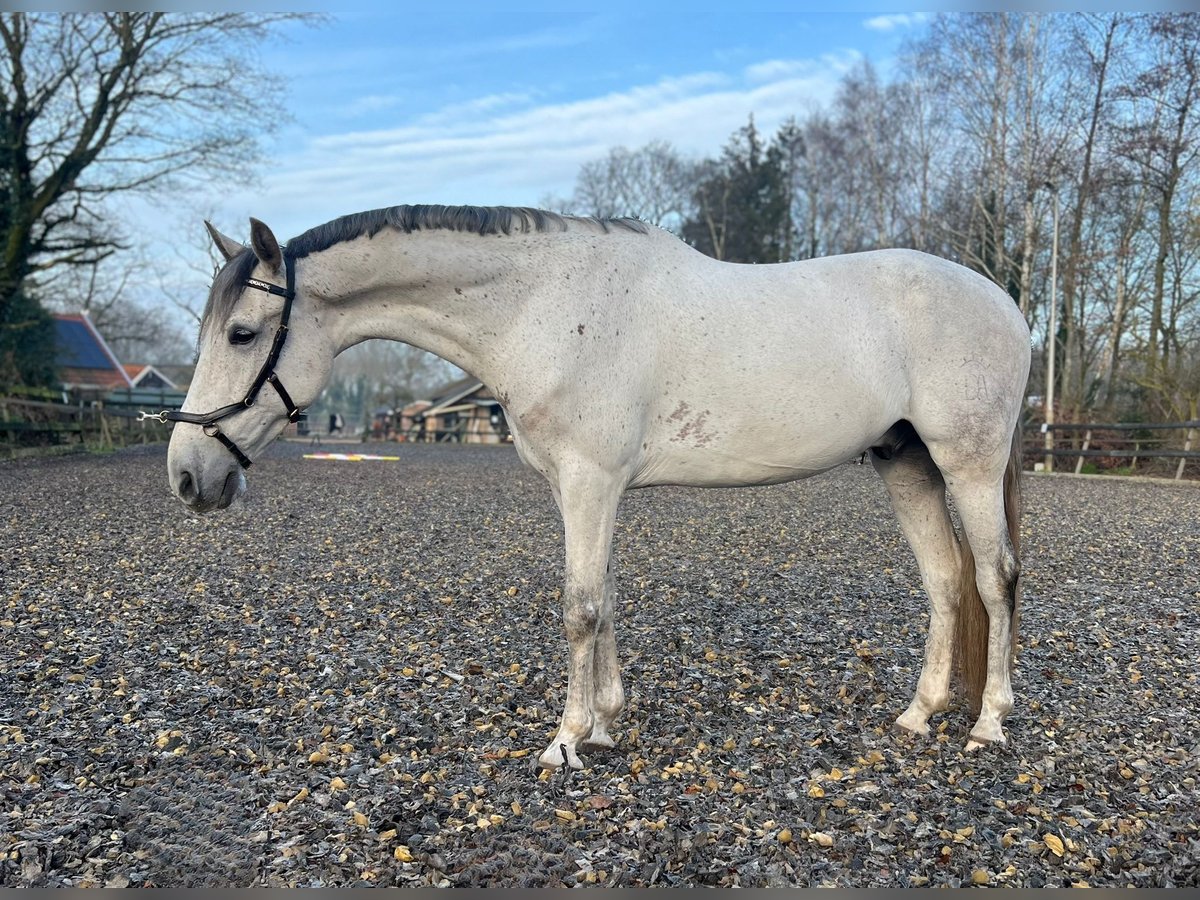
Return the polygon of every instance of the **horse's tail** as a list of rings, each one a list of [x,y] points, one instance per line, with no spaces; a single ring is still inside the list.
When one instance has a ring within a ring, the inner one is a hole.
[[[965,533],[960,543],[961,557],[957,627],[957,655],[962,683],[972,712],[977,714],[981,708],[987,673],[989,617],[977,587],[975,559]],[[1015,557],[1020,560],[1021,471],[1022,464],[1021,427],[1018,423],[1013,436],[1009,460],[1004,477],[1004,508],[1008,532]],[[1011,628],[1012,644],[1010,656],[1010,666],[1015,655],[1018,633],[1020,592],[1018,586],[1014,586]]]

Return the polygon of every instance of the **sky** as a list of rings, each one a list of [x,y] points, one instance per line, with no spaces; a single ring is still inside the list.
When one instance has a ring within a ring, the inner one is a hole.
[[[194,332],[195,320],[177,306],[201,309],[212,272],[204,218],[236,240],[247,240],[250,215],[265,221],[282,241],[343,214],[399,204],[543,205],[553,197],[570,197],[579,168],[619,145],[633,149],[661,139],[692,159],[715,155],[752,114],[760,131],[770,135],[785,118],[829,103],[844,72],[866,58],[886,77],[906,42],[926,30],[932,13],[898,11],[873,1],[841,0],[835,13],[765,0],[611,0],[586,6],[572,0],[374,0],[349,3],[315,27],[293,24],[259,47],[259,62],[283,78],[279,129],[264,136],[266,164],[252,183],[214,179],[185,193],[151,199],[129,196],[114,209],[158,271],[158,278],[135,278],[129,290],[179,320],[182,333]],[[329,5],[290,0],[289,8],[321,14]],[[220,9],[224,0],[212,0],[197,9]]]
[[[212,184],[191,198],[225,233],[244,240],[250,214],[268,223],[281,240],[342,214],[403,203],[539,205],[550,196],[570,196],[580,166],[619,145],[633,148],[662,139],[693,158],[715,154],[752,113],[761,130],[771,133],[785,118],[830,101],[840,76],[864,56],[885,71],[903,42],[923,27],[924,14],[867,12],[822,13],[742,11],[707,11],[703,2],[682,10],[631,4],[585,12],[497,11],[496,6],[427,3],[417,12],[392,3],[337,13],[319,28],[289,27],[285,38],[262,48],[262,63],[285,78],[288,88],[280,103],[292,119],[267,144],[268,165],[257,184]]]
[[[781,4],[693,0],[686,4],[610,0],[581,11],[565,0],[500,5],[467,0],[371,2],[328,13],[317,27],[295,23],[259,47],[259,64],[283,78],[278,130],[264,135],[265,163],[254,182],[212,180],[168,197],[119,199],[114,213],[126,223],[126,233],[138,237],[158,276],[136,278],[125,287],[143,304],[159,310],[188,337],[196,331],[193,311],[202,309],[213,270],[204,219],[237,241],[248,241],[250,216],[267,222],[281,242],[343,214],[407,203],[541,206],[571,195],[580,166],[618,146],[633,148],[664,140],[691,159],[715,155],[752,114],[761,132],[772,133],[784,119],[830,102],[842,74],[864,57],[886,74],[905,42],[926,28],[927,13],[881,11],[848,0],[839,12],[779,11]],[[288,7],[321,13],[301,1]]]

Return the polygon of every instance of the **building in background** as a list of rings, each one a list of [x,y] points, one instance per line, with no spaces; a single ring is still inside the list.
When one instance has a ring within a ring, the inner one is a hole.
[[[76,402],[99,403],[116,414],[133,416],[141,408],[156,410],[181,406],[185,395],[177,380],[158,367],[147,364],[122,364],[86,312],[54,315],[56,331],[56,368],[65,394]]]
[[[476,379],[468,377],[446,385],[428,400],[417,401],[404,407],[396,417],[396,437],[400,440],[419,442],[451,442],[493,444],[505,443],[511,440],[503,409],[489,389]]]
[[[113,390],[132,390],[133,382],[111,349],[97,330],[86,312],[54,315],[56,332],[56,364],[59,378],[65,389],[79,395],[101,396]]]
[[[179,386],[171,379],[155,366],[147,364],[132,364],[126,363],[123,367],[131,382],[132,387],[138,389],[171,390],[178,390]]]

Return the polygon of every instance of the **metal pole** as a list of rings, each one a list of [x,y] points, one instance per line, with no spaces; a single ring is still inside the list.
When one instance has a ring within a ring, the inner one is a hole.
[[[1059,205],[1056,185],[1046,181],[1045,185],[1053,194],[1053,234],[1050,297],[1050,311],[1046,350],[1047,358],[1044,420],[1047,426],[1054,426],[1055,366],[1057,335],[1057,302],[1056,295],[1057,273]],[[1046,452],[1044,462],[1045,471],[1053,471],[1054,459],[1053,452],[1053,427],[1047,427],[1044,432],[1045,436],[1044,444]]]

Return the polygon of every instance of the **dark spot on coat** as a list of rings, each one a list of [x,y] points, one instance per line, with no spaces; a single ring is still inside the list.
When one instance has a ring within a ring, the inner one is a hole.
[[[578,334],[582,335],[584,333],[585,327],[582,323],[577,326],[577,330]]]
[[[689,405],[685,401],[681,401],[677,407],[670,415],[666,421],[670,422],[682,421],[687,416],[690,411]]]

